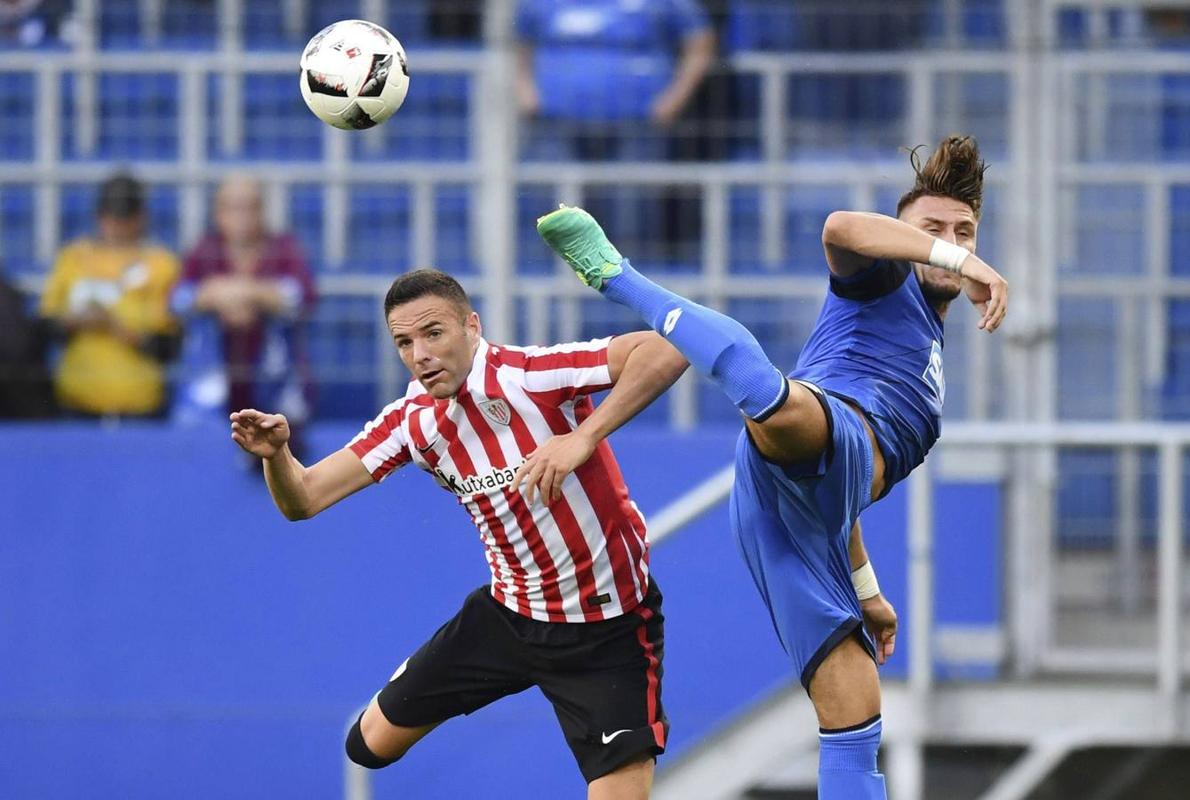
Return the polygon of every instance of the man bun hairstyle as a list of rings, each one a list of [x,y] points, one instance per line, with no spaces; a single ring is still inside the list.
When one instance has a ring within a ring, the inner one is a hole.
[[[980,157],[978,144],[973,137],[952,135],[942,141],[923,166],[918,152],[926,145],[919,145],[909,150],[909,159],[916,176],[915,185],[900,198],[897,207],[898,218],[904,208],[923,196],[937,196],[955,199],[970,206],[976,219],[980,219],[983,195],[984,174],[988,166]]]
[[[386,318],[393,308],[424,296],[437,296],[451,301],[457,305],[463,317],[472,311],[470,301],[465,291],[456,279],[444,272],[431,268],[420,268],[404,274],[395,279],[386,295],[384,303],[384,313]]]

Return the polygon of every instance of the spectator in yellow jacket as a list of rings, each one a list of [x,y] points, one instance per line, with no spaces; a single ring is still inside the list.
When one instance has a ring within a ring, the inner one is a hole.
[[[169,295],[180,273],[178,259],[166,249],[145,242],[145,193],[139,181],[127,174],[118,174],[105,181],[100,189],[97,210],[98,236],[70,243],[59,253],[42,297],[41,314],[59,327],[67,342],[55,375],[55,391],[64,410],[95,416],[152,416],[162,412],[165,404],[164,362],[177,339],[175,323],[168,310]]]

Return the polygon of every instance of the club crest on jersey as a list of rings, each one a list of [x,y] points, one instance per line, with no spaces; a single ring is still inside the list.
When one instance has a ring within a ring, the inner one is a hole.
[[[944,403],[946,388],[943,366],[942,351],[941,345],[936,341],[933,341],[928,364],[922,376],[924,380],[933,387],[940,403]]]
[[[507,402],[502,399],[493,399],[477,403],[481,411],[488,419],[498,424],[506,426],[510,424],[511,416],[511,410]]]

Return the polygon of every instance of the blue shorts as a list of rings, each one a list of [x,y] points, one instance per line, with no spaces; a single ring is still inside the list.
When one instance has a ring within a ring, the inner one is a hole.
[[[743,556],[770,613],[775,630],[807,690],[816,669],[835,646],[854,633],[874,658],[875,646],[863,627],[861,610],[852,585],[848,546],[850,532],[861,511],[870,504],[873,463],[872,445],[858,413],[840,399],[812,387],[826,414],[830,433],[828,449],[817,462],[799,465],[778,465],[763,458],[745,429],[737,443],[735,480],[731,498],[732,527]]]

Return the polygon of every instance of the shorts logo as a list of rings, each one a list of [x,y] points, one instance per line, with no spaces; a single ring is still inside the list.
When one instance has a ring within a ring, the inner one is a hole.
[[[398,678],[405,672],[409,659],[407,658],[396,670],[391,677],[389,682],[395,681]]]
[[[682,313],[682,308],[673,308],[666,316],[663,326],[663,335],[669,335],[674,329]]]
[[[507,402],[502,399],[494,399],[478,403],[479,408],[486,417],[495,423],[506,426],[509,425],[511,418],[511,411]]]
[[[606,745],[622,734],[631,731],[631,729],[621,729],[609,734],[603,732],[601,737],[603,745]]]

